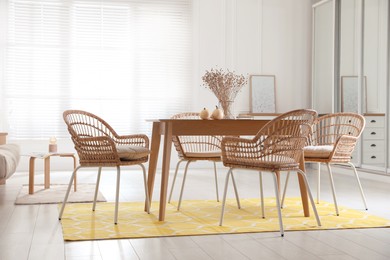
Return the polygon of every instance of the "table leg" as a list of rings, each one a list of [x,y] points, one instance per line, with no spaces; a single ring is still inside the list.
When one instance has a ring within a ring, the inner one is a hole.
[[[45,158],[44,159],[44,188],[46,189],[50,188],[50,156],[49,156]]]
[[[73,172],[76,168],[76,159],[75,155],[71,154],[67,154],[63,155],[60,155],[60,157],[69,157],[73,158]],[[74,190],[76,193],[77,189],[77,175],[75,174],[73,182],[74,186]]]
[[[77,176],[75,172],[74,177],[74,192],[78,191],[77,190]],[[73,172],[76,168],[76,159],[75,155],[71,155],[71,156],[73,159],[73,167],[74,165],[73,170]]]
[[[299,185],[300,189],[302,203],[304,214],[305,217],[309,217],[310,215],[308,198],[307,189],[305,182],[303,178],[300,174],[297,174],[298,176]],[[304,173],[305,171],[305,162],[303,153],[301,153],[300,161],[300,165],[299,167]]]
[[[151,152],[149,160],[148,177],[147,182],[148,180],[148,186],[149,198],[151,202],[152,200],[153,190],[157,165],[159,152],[161,136],[161,123],[159,122],[153,122],[152,136],[151,141]],[[146,203],[145,205],[145,212],[146,210]]]
[[[29,194],[33,194],[34,192],[34,181],[35,165],[35,157],[30,157],[29,164]]]
[[[159,219],[160,221],[164,221],[165,217],[165,212],[167,200],[167,193],[168,181],[170,166],[171,147],[172,145],[172,123],[166,121],[165,125],[164,146],[163,156],[162,169],[161,183],[160,198]]]

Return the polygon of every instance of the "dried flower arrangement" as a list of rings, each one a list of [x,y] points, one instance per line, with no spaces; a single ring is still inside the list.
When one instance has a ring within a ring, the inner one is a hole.
[[[231,113],[231,106],[238,93],[243,86],[247,84],[247,78],[242,75],[238,75],[228,70],[226,72],[221,69],[212,69],[206,72],[202,78],[204,85],[208,87],[216,96],[224,112],[226,118],[235,118]]]

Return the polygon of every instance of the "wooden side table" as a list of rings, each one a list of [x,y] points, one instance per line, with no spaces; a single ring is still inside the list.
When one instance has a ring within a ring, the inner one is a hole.
[[[54,156],[65,157],[69,157],[73,158],[73,169],[77,168],[76,167],[76,158],[74,153],[32,153],[27,155],[30,157],[29,164],[29,194],[33,194],[34,192],[34,184],[35,164],[35,160],[36,158],[43,159],[44,161],[44,188],[46,189],[50,188],[50,158]],[[74,178],[74,191],[76,191],[77,190],[76,185],[76,175]]]

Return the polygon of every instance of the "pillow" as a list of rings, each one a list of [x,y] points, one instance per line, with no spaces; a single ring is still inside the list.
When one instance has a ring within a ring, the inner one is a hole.
[[[308,146],[304,147],[304,157],[309,158],[329,158],[330,155],[334,148],[333,145],[320,145],[318,146]]]
[[[0,179],[5,179],[10,177],[15,172],[19,162],[20,156],[20,147],[16,144],[3,144],[5,145],[0,145]]]
[[[133,145],[121,145],[116,147],[120,159],[127,160],[134,160],[142,158],[147,156],[150,154],[150,150],[144,147]]]

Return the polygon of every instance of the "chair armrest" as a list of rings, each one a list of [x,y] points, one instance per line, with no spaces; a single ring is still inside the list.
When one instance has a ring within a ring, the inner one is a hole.
[[[133,135],[121,135],[123,136],[116,135],[114,139],[114,141],[116,144],[125,145],[134,145],[141,146],[147,148],[149,148],[149,139],[146,135],[142,134],[135,134]]]
[[[343,135],[338,138],[335,144],[334,149],[331,155],[331,158],[335,160],[340,159],[350,160],[353,152],[355,148],[358,138],[353,136]]]
[[[281,144],[285,145],[285,142],[291,139],[302,139],[307,140],[304,138],[296,138],[285,136],[258,136],[252,139],[233,137],[224,137],[221,143],[222,156],[227,157],[232,156],[236,158],[256,158],[261,157],[263,153],[270,154],[273,152],[277,151],[276,147]]]
[[[249,139],[236,137],[224,137],[221,143],[222,159],[225,163],[225,161],[241,159],[249,158],[254,157],[259,154],[261,147],[258,143],[254,142],[253,139]]]
[[[264,136],[260,138],[252,139],[248,139],[231,137],[227,137],[222,140],[222,159],[225,166],[228,166],[234,164],[258,165],[256,164],[265,162],[297,164],[302,153],[306,141],[306,137],[297,137],[276,135],[274,136]]]
[[[239,153],[243,152],[246,153],[251,149],[256,149],[258,145],[258,144],[251,139],[237,137],[233,137],[229,136],[230,137],[224,137],[221,142],[221,146],[222,154],[231,153]]]
[[[96,160],[108,162],[115,162],[120,161],[120,159],[116,149],[116,146],[114,142],[110,137],[106,136],[100,136],[98,137],[89,137],[77,138],[77,140],[74,140],[75,148],[78,153],[80,160],[80,162],[85,161],[96,161]]]

